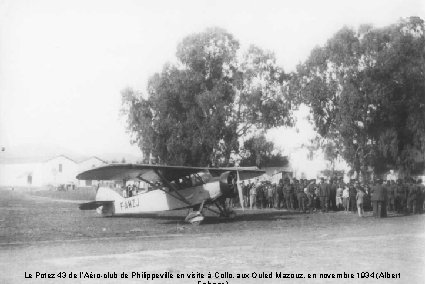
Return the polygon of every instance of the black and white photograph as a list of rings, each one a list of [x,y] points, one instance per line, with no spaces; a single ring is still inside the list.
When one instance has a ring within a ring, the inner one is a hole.
[[[425,0],[246,0],[156,0],[0,0],[0,283],[150,283],[154,284],[325,283],[425,283]]]

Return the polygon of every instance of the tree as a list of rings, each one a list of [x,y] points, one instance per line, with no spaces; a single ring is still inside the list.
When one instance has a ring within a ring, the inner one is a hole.
[[[329,140],[321,146],[324,152],[324,158],[328,161],[330,162],[331,166],[330,176],[334,176],[335,168],[335,162],[338,157],[339,157],[340,149],[339,145],[336,145],[333,140]]]
[[[266,140],[266,138],[263,134],[254,136],[244,142],[242,154],[242,159],[239,166],[256,166],[260,168],[267,166],[271,166],[282,167],[288,165],[288,160],[279,153],[274,153],[274,143]]]
[[[151,77],[148,84],[148,96],[145,100],[138,92],[128,88],[122,92],[123,112],[127,117],[128,129],[133,135],[132,142],[137,143],[147,157],[153,157],[157,162],[184,165],[227,165],[232,152],[239,152],[239,138],[256,129],[263,129],[291,123],[291,106],[285,83],[286,75],[276,64],[274,55],[253,46],[242,56],[238,56],[239,43],[232,35],[220,28],[210,28],[203,32],[186,37],[178,46],[177,53],[178,65],[165,64],[162,72]]]
[[[424,20],[413,17],[384,28],[379,29],[364,25],[356,31],[346,27],[342,29],[322,47],[315,48],[306,62],[298,66],[293,84],[301,101],[311,106],[317,131],[324,139],[328,139],[341,146],[343,156],[356,172],[365,175],[369,166],[380,172],[390,167],[397,168],[407,173],[412,170],[417,160],[424,160],[424,99],[425,95],[424,76]]]

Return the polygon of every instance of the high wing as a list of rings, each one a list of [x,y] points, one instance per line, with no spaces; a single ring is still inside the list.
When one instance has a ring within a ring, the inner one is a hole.
[[[77,179],[82,180],[120,180],[141,179],[153,182],[159,181],[161,180],[158,174],[160,174],[169,181],[175,180],[188,175],[205,171],[209,171],[214,176],[219,176],[223,173],[228,171],[233,172],[238,172],[241,180],[254,178],[265,173],[265,171],[251,168],[240,168],[236,167],[220,168],[196,167],[171,166],[140,164],[110,164],[112,165],[103,166],[85,171],[77,175]]]

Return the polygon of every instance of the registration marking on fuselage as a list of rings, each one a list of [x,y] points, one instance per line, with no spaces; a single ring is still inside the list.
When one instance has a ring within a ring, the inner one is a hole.
[[[134,208],[139,207],[139,198],[132,198],[134,199],[125,200],[121,202],[120,203],[120,207],[122,210],[125,209]]]

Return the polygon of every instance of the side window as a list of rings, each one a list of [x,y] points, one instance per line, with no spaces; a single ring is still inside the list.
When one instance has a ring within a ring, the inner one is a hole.
[[[59,164],[59,169],[57,170],[61,173],[63,169],[63,168],[62,164]]]
[[[30,185],[32,184],[32,175],[31,174],[27,176],[27,184]]]
[[[92,180],[85,180],[85,185],[88,186],[92,186]]]

